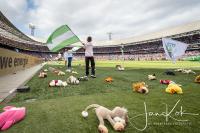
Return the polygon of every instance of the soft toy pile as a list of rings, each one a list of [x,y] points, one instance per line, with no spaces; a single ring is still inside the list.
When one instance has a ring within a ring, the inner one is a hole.
[[[175,71],[187,74],[197,74],[195,72],[189,69],[175,69],[177,70],[173,70]]]
[[[113,78],[112,77],[108,77],[104,80],[109,83],[113,82]]]
[[[156,80],[156,75],[154,74],[152,75],[148,75],[148,79],[151,80]]]
[[[149,87],[144,83],[146,82],[136,82],[138,83],[133,83],[132,86],[133,91],[135,91],[139,93],[147,94],[149,91],[147,87]]]
[[[50,87],[63,87],[67,86],[67,82],[66,81],[58,80],[52,80],[49,84]]]
[[[200,83],[200,75],[198,75],[195,79],[196,84],[197,83]]]
[[[79,80],[75,77],[74,76],[70,76],[67,80],[67,82],[68,84],[77,85],[79,84]]]
[[[40,72],[38,76],[40,78],[46,78],[47,77],[47,73],[43,72]]]
[[[168,93],[173,94],[182,94],[183,92],[182,93],[182,88],[178,85],[174,83],[170,83],[166,89],[165,91]]]
[[[14,124],[22,120],[23,119],[24,119],[26,112],[26,111],[25,107],[21,107],[19,108],[11,106],[7,106],[2,109],[5,111],[0,114],[0,128],[1,130],[5,130],[9,128]]]
[[[104,107],[97,104],[93,104],[86,107],[86,108],[82,113],[83,118],[88,116],[88,112],[87,111],[91,108],[95,108],[96,115],[99,120],[99,124],[98,129],[100,133],[108,133],[108,129],[107,128],[104,124],[104,120],[108,120],[116,132],[117,131],[123,131],[125,128],[128,122],[128,113],[127,109],[126,109],[122,107],[116,107],[112,110],[110,110]]]
[[[123,67],[120,65],[116,65],[116,69],[120,71],[124,71],[124,67]]]

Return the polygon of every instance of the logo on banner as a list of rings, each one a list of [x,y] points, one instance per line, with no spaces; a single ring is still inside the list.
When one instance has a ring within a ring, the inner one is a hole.
[[[166,49],[168,53],[168,54],[170,57],[171,58],[175,57],[174,56],[175,51],[176,52],[175,46],[176,48],[176,44],[175,44],[168,42],[166,45]]]

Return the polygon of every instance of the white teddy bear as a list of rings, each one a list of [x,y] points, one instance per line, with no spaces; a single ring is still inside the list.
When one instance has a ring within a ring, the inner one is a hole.
[[[66,85],[67,87],[67,82],[66,81],[58,80],[52,80],[49,84],[50,87],[61,86],[65,87]]]

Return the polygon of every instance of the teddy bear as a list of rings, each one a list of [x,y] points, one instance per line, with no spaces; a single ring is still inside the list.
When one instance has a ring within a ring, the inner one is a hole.
[[[113,78],[112,77],[108,77],[104,80],[109,83],[113,82]]]
[[[135,91],[139,93],[147,94],[149,92],[148,87],[145,83],[146,82],[136,82],[138,83],[133,83],[132,86],[133,91]]]
[[[3,108],[4,112],[0,113],[0,130],[2,130],[2,131],[7,129],[11,127],[14,124],[24,119],[24,118],[26,114],[26,108],[24,107],[17,107],[11,106],[7,106]]]
[[[156,80],[156,75],[154,74],[152,75],[148,75],[148,79],[151,80]]]
[[[164,90],[168,93],[173,94],[183,94],[182,88],[178,85],[174,83],[170,83],[166,89]]]
[[[41,71],[38,76],[40,78],[46,78],[47,77],[47,73],[46,73],[42,71]]]
[[[128,122],[128,114],[127,114],[128,112],[126,108],[122,107],[116,107],[112,110],[110,110],[107,108],[97,104],[92,104],[88,106],[87,106],[83,112],[82,110],[82,115],[84,118],[88,117],[88,113],[87,111],[92,108],[95,108],[96,115],[99,121],[99,124],[98,129],[100,133],[108,133],[108,129],[107,128],[104,124],[104,120],[108,120],[114,129],[114,130],[119,131],[123,131],[125,128]]]
[[[200,83],[200,75],[198,75],[195,79],[196,84],[197,83]]]
[[[68,85],[69,84],[78,85],[79,84],[79,80],[75,77],[74,76],[70,76],[67,80]]]
[[[64,76],[66,74],[64,72],[60,71],[59,71],[57,75],[60,76]]]
[[[67,82],[66,81],[58,80],[52,80],[51,82],[50,80],[49,86],[52,87],[63,87],[67,86]]]
[[[123,67],[120,65],[116,65],[116,69],[120,71],[124,71],[124,67]]]

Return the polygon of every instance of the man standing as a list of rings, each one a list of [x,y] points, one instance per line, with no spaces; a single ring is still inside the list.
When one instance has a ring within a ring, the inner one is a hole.
[[[87,43],[85,44],[83,44],[85,49],[85,63],[86,67],[85,65],[86,73],[85,71],[86,77],[88,77],[89,73],[89,63],[91,63],[91,76],[92,78],[96,78],[95,73],[95,63],[93,55],[93,50],[92,37],[89,36],[87,39]]]

